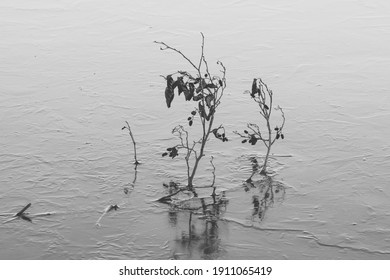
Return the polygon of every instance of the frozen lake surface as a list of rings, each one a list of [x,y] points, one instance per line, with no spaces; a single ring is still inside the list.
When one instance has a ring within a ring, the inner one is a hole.
[[[390,144],[390,93],[390,2],[382,0],[366,1],[276,1],[265,3],[258,1],[200,1],[190,4],[180,1],[36,1],[17,1],[3,0],[0,5],[0,146],[0,259],[384,259],[390,259]],[[212,179],[210,156],[214,157],[217,192],[225,195],[227,201],[217,221],[207,222],[195,213],[174,209],[155,201],[167,193],[162,184],[172,180],[185,184],[186,174],[182,158],[162,158],[161,153],[178,141],[170,132],[178,124],[184,124],[194,104],[177,97],[169,110],[164,99],[165,80],[159,76],[191,68],[176,53],[161,50],[153,41],[163,41],[181,50],[195,61],[199,57],[201,40],[200,31],[206,36],[205,54],[210,66],[216,71],[215,61],[222,60],[227,69],[227,87],[215,123],[223,123],[230,141],[225,143],[214,139],[209,141],[195,185],[208,185]],[[243,183],[251,174],[251,156],[260,160],[266,150],[260,145],[244,145],[232,131],[244,129],[247,122],[258,122],[257,107],[243,91],[250,89],[254,77],[261,77],[275,93],[274,102],[284,108],[286,116],[285,141],[275,144],[270,167],[276,173],[273,184],[278,191],[273,201],[267,201],[266,212],[259,216],[255,201],[266,191],[262,182],[245,190]],[[132,142],[127,132],[122,130],[126,120],[130,123],[138,146],[138,156],[142,164],[134,171]],[[5,222],[29,203],[29,215],[50,212],[54,215],[34,217],[31,223],[22,219]],[[108,205],[119,205],[119,209],[103,215],[98,228],[96,222]]]

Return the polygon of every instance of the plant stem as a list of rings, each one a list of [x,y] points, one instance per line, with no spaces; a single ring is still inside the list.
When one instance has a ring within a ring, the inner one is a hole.
[[[199,154],[199,156],[195,158],[195,163],[192,171],[191,176],[188,177],[188,187],[191,189],[193,189],[193,180],[195,176],[198,165],[201,159],[204,155],[204,149],[209,137],[213,123],[214,117],[214,115],[212,115],[209,122],[207,131],[207,133],[205,128],[206,124],[206,120],[203,120],[202,123],[203,129],[203,133],[200,151]]]
[[[203,33],[201,33],[202,40],[201,45],[201,51],[199,61],[195,63],[185,55],[181,51],[162,42],[155,41],[155,43],[159,44],[161,50],[171,50],[182,56],[197,72],[196,78],[192,75],[185,71],[177,71],[177,73],[181,75],[176,82],[185,77],[190,80],[192,87],[193,101],[199,101],[198,106],[194,112],[198,112],[202,126],[201,130],[202,136],[190,146],[188,142],[188,133],[182,126],[172,131],[178,132],[181,140],[181,144],[174,147],[187,150],[185,159],[187,170],[187,177],[188,183],[187,188],[195,194],[193,183],[199,164],[204,155],[204,152],[206,144],[209,139],[214,119],[214,115],[222,97],[226,86],[226,67],[219,61],[216,63],[223,69],[219,71],[223,74],[222,78],[210,74],[207,61],[204,54],[205,44],[205,39]],[[195,100],[194,84],[200,83],[196,91],[197,95]],[[184,131],[186,134],[186,138],[184,142]],[[208,106],[208,115],[205,111]],[[192,125],[192,118],[188,119],[191,121],[190,126]],[[205,74],[202,74],[202,69],[204,69]],[[200,147],[196,146],[200,143]],[[181,91],[179,88],[179,95]],[[162,155],[165,156],[167,152]],[[195,113],[191,115],[195,116]],[[219,95],[219,90],[221,91]],[[212,97],[210,101],[210,96]]]
[[[125,121],[127,126],[127,128],[129,132],[129,134],[132,140],[134,148],[134,157],[135,161],[134,163],[136,166],[141,163],[137,160],[137,156],[136,143],[134,137],[129,124],[127,121]]]
[[[268,138],[264,143],[267,148],[267,152],[265,157],[263,166],[261,172],[260,170],[260,174],[265,175],[266,175],[266,171],[268,163],[269,156],[272,144],[272,133],[270,125],[269,118],[267,118],[267,124],[268,134]]]
[[[25,207],[24,206],[22,210],[21,210],[16,214],[15,215],[15,216],[19,216],[19,217],[23,215],[26,210],[31,206],[31,203],[28,203]]]

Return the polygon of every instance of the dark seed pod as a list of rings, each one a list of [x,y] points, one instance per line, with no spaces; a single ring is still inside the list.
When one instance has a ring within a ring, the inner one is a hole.
[[[245,132],[243,133],[248,134],[248,131],[246,130],[243,131]]]
[[[172,151],[173,148],[167,148],[167,151]]]
[[[191,113],[192,115],[196,115],[196,111],[192,111]]]
[[[174,81],[171,75],[168,75],[166,79],[167,81],[167,85],[165,91],[165,95],[167,106],[169,109],[170,107],[174,97]]]
[[[186,84],[184,83],[183,78],[184,77],[180,77],[177,79],[178,85],[178,95],[180,95],[182,91],[183,93],[184,91],[185,98],[186,100],[190,100],[192,96],[190,96],[190,90],[188,89]]]
[[[192,118],[193,117],[188,117],[188,121],[190,121]]]
[[[174,98],[174,93],[172,87],[167,86],[165,90],[165,95],[167,107],[170,108],[171,106],[171,104]]]
[[[168,155],[167,151],[166,153],[165,151],[162,155],[162,157],[164,157]]]
[[[178,155],[178,150],[174,147],[173,146],[172,150],[169,155],[172,159]]]
[[[178,77],[176,82],[173,84],[176,84],[178,88],[178,94],[180,97],[180,95],[184,90],[184,86],[185,86],[184,84],[183,77]]]
[[[280,134],[279,133],[276,135],[276,139],[279,139],[280,138]]]
[[[257,79],[254,79],[252,85],[251,97],[254,98],[257,91]]]
[[[206,119],[207,117],[204,106],[200,103],[202,102],[199,102],[198,105],[199,110],[200,114],[200,116]]]
[[[179,82],[179,77],[177,80],[172,83],[172,87],[174,90],[177,86],[178,88]]]
[[[284,139],[284,134],[281,134],[281,138]]]
[[[211,83],[212,84],[208,84],[207,83],[206,88],[217,88],[217,86]]]
[[[209,120],[211,116],[215,113],[215,107],[216,106],[212,105],[209,111],[209,113],[207,117],[205,118],[208,120]]]
[[[185,100],[188,101],[189,101],[193,98],[195,89],[195,87],[193,83],[189,83],[189,89],[185,88],[184,92],[185,96]]]
[[[211,107],[211,103],[214,99],[214,96],[212,94],[208,94],[210,95],[207,95],[205,99],[206,103],[206,104],[209,108]]]
[[[192,94],[191,96],[190,91],[184,83],[182,86],[182,89],[184,93],[186,101],[190,100],[192,98]]]
[[[264,103],[264,108],[267,110],[269,110],[269,107],[265,104]]]
[[[198,101],[202,99],[203,95],[201,94],[197,95],[194,95],[193,98],[194,101]]]
[[[219,84],[222,88],[223,84],[221,80],[220,81],[219,79]]]
[[[277,126],[273,129],[276,131],[280,130],[279,129]]]
[[[196,93],[198,93],[207,87],[206,81],[203,79],[202,79],[197,89],[196,88]]]
[[[189,126],[192,126],[193,122],[191,119],[189,122]]]
[[[195,89],[194,83],[189,83],[190,94],[191,93],[193,96]]]
[[[172,77],[172,75],[168,75],[166,79],[167,81],[167,86],[172,92],[174,89],[174,85],[175,83]]]
[[[258,140],[255,135],[251,135],[250,143],[253,145],[255,145],[256,144]]]
[[[242,139],[242,143],[246,143],[247,141],[247,139],[244,139],[243,141]]]

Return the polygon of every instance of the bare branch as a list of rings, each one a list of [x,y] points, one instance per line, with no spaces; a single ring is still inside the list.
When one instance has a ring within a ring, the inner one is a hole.
[[[212,187],[214,187],[216,175],[215,173],[216,169],[214,164],[213,163],[213,159],[214,159],[212,155],[210,161],[210,162],[213,168],[212,175],[213,173],[213,180],[211,186]]]
[[[19,217],[23,215],[26,210],[30,207],[31,207],[31,203],[29,203],[24,207],[23,208],[23,209],[19,211],[19,212],[14,215]]]
[[[134,164],[137,165],[141,163],[137,160],[137,156],[136,143],[134,137],[129,124],[126,120],[125,123],[126,121],[126,127],[123,127],[122,130],[125,129],[127,129],[129,132],[129,134],[132,140],[134,148],[134,157],[135,161]]]
[[[275,143],[276,140],[280,138],[284,139],[284,136],[282,132],[285,122],[285,118],[283,110],[279,107],[274,110],[280,110],[283,120],[281,126],[275,128],[271,127],[271,115],[273,107],[273,94],[272,90],[268,88],[267,84],[263,82],[261,78],[254,78],[252,84],[252,90],[246,92],[249,92],[251,97],[258,105],[260,109],[259,113],[265,121],[267,130],[268,138],[263,137],[261,133],[258,125],[249,123],[247,126],[253,133],[245,132],[246,136],[237,132],[234,133],[240,136],[240,137],[249,139],[249,143],[253,145],[257,143],[257,140],[261,140],[266,147],[267,151],[264,161],[263,167],[260,173],[266,175],[266,170],[268,159],[270,155],[271,146]],[[246,140],[242,140],[242,144],[248,141]],[[274,129],[276,132],[275,134]]]
[[[197,70],[198,70],[198,66],[197,68],[194,63],[186,56],[180,51],[175,48],[172,47],[163,42],[155,41],[154,42],[154,43],[159,44],[164,46],[165,47],[160,47],[160,50],[164,50],[169,49],[179,54],[186,60]]]

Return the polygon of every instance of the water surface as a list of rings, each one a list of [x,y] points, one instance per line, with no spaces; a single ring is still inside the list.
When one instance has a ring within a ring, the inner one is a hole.
[[[360,259],[386,259],[390,257],[389,150],[389,81],[387,75],[390,70],[390,4],[386,1],[281,1],[266,4],[259,1],[201,1],[196,4],[185,4],[181,1],[87,1],[2,1],[0,10],[2,43],[0,47],[0,146],[0,214],[15,213],[31,202],[30,215],[54,211],[54,215],[34,218],[33,223],[20,219],[0,225],[0,259]],[[160,75],[191,68],[176,54],[160,51],[154,40],[163,41],[182,50],[193,60],[199,59],[201,32],[206,36],[206,56],[214,72],[219,70],[212,63],[221,59],[227,68],[227,89],[215,123],[222,123],[228,132],[229,142],[210,141],[196,185],[208,185],[212,179],[209,156],[214,155],[217,192],[224,191],[227,200],[217,221],[209,223],[189,211],[175,211],[155,200],[167,193],[162,184],[174,180],[185,184],[184,161],[160,157],[161,153],[178,141],[169,133],[176,124],[184,124],[194,105],[176,98],[171,109],[166,108],[163,95],[165,84]],[[256,106],[243,91],[250,88],[253,77],[261,77],[275,93],[275,102],[283,107],[286,115],[285,140],[274,146],[273,153],[290,157],[275,157],[271,162],[277,184],[284,187],[261,219],[256,210],[256,196],[260,201],[265,189],[260,184],[246,191],[242,184],[251,174],[250,156],[261,158],[265,151],[261,145],[243,145],[231,131],[244,129],[246,122],[259,122]],[[138,144],[138,155],[141,162],[134,185],[133,147],[129,135],[121,130],[126,120],[130,122]],[[118,211],[110,212],[101,219],[99,228],[95,224],[106,207],[115,204],[121,206]],[[10,216],[2,215],[0,221],[5,222]]]

